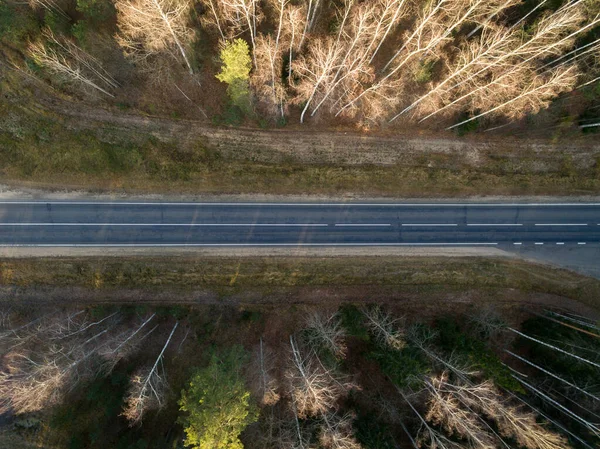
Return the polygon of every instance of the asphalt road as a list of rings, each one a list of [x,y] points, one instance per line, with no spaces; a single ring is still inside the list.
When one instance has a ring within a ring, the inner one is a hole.
[[[600,203],[523,204],[515,203],[464,204],[338,203],[181,203],[63,201],[0,201],[0,246],[123,246],[127,247],[162,246],[488,246],[511,247],[553,245],[581,248],[600,245]]]

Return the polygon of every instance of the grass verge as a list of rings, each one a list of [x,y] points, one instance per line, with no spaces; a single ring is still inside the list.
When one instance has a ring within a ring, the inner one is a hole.
[[[372,197],[440,197],[486,195],[591,195],[600,193],[600,152],[595,163],[575,164],[566,154],[545,155],[545,169],[540,169],[539,158],[529,151],[515,157],[506,157],[499,154],[477,165],[446,159],[443,154],[426,154],[419,157],[408,156],[397,165],[357,165],[349,166],[321,163],[309,163],[293,159],[267,162],[253,158],[250,150],[242,148],[237,151],[208,147],[201,142],[184,142],[186,136],[172,136],[162,140],[138,130],[99,125],[95,122],[82,126],[71,121],[39,106],[32,91],[20,88],[15,74],[7,72],[0,79],[3,96],[0,100],[0,174],[4,182],[29,186],[136,192],[203,194],[337,195],[344,194]]]
[[[64,301],[77,301],[78,295],[84,297],[86,292],[93,292],[97,301],[107,300],[109,292],[137,291],[136,297],[121,295],[121,302],[201,302],[209,298],[217,302],[253,303],[266,304],[333,301],[393,301],[412,298],[422,302],[426,308],[429,295],[433,303],[447,295],[476,290],[477,296],[469,299],[480,302],[512,301],[518,302],[518,293],[527,295],[537,293],[550,294],[578,301],[600,311],[600,281],[567,271],[520,261],[510,261],[476,257],[459,259],[439,258],[348,257],[332,258],[306,257],[289,258],[283,257],[259,258],[208,257],[196,258],[186,257],[65,258],[13,259],[0,262],[0,287],[4,287],[4,298],[19,297],[26,298],[28,290],[39,292],[45,289],[62,289],[73,294]],[[515,293],[501,294],[497,292],[513,288]],[[11,293],[10,286],[19,290],[18,296]],[[37,296],[43,302],[43,294]]]

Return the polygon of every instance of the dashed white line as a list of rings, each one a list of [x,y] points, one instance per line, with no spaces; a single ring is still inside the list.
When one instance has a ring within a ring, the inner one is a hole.
[[[564,245],[564,242],[556,242],[556,245]]]
[[[579,242],[576,244],[581,245],[586,245],[586,242]]]
[[[455,227],[459,225],[457,224],[437,224],[417,223],[410,224],[408,223],[404,223],[400,226],[407,227]]]
[[[499,223],[468,223],[467,226],[523,226],[523,224],[519,224]]]
[[[542,245],[545,243],[541,242],[536,242],[533,244],[538,245]]]
[[[522,243],[520,242],[517,242],[513,243],[513,245],[522,245]]]
[[[535,224],[535,226],[586,226],[589,224],[583,223],[543,223],[539,224]]]
[[[371,224],[351,223],[336,223],[335,226],[338,227],[388,227],[392,225],[390,224]]]

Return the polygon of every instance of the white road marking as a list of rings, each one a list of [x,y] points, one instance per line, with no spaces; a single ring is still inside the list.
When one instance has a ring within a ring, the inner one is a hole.
[[[0,201],[0,204],[9,204],[31,205],[46,204],[69,205],[125,205],[130,206],[134,205],[147,206],[304,206],[347,206],[370,207],[579,207],[583,206],[588,207],[595,207],[600,206],[600,203],[441,203],[354,203],[350,202],[344,203],[279,203],[275,202],[271,203],[267,202],[256,203],[246,202],[158,202],[106,201],[47,201],[40,200],[36,201]]]
[[[583,223],[544,223],[540,224],[535,224],[535,226],[586,226],[589,224]]]
[[[522,245],[522,243],[520,242],[517,242],[513,243],[513,245]]]
[[[345,223],[336,223],[335,226],[338,227],[388,227],[392,225],[390,224],[373,224]]]
[[[564,245],[564,242],[557,242],[556,245]]]
[[[146,227],[150,226],[163,227],[167,226],[170,227],[327,227],[329,224],[320,224],[302,223],[298,224],[276,223],[272,224],[266,223],[243,223],[239,224],[227,223],[0,223],[0,226],[20,226],[24,227],[31,226],[89,226],[103,227],[107,226],[134,227]]]
[[[579,242],[576,244],[581,245],[586,245],[586,242]]]
[[[536,242],[533,244],[538,245],[542,245],[545,243],[540,242]]]
[[[457,224],[428,224],[418,223],[416,224],[403,224],[400,226],[405,226],[424,227],[454,227],[459,225]]]
[[[429,246],[433,247],[440,246],[495,246],[499,243],[277,243],[273,244],[269,243],[229,243],[225,244],[217,243],[189,243],[157,244],[139,244],[135,243],[131,244],[122,244],[117,243],[113,244],[0,244],[0,247],[187,247],[220,247],[261,246],[334,246]]]
[[[523,226],[523,224],[516,224],[498,223],[480,223],[482,224],[474,223],[468,223],[467,226]]]

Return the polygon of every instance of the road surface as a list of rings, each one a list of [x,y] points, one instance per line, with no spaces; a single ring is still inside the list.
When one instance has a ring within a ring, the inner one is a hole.
[[[580,248],[600,245],[600,203],[521,204],[517,203],[434,203],[428,204],[410,203],[178,203],[79,201],[1,201],[0,206],[0,246],[96,247],[241,246],[472,246],[523,247],[560,246]]]

